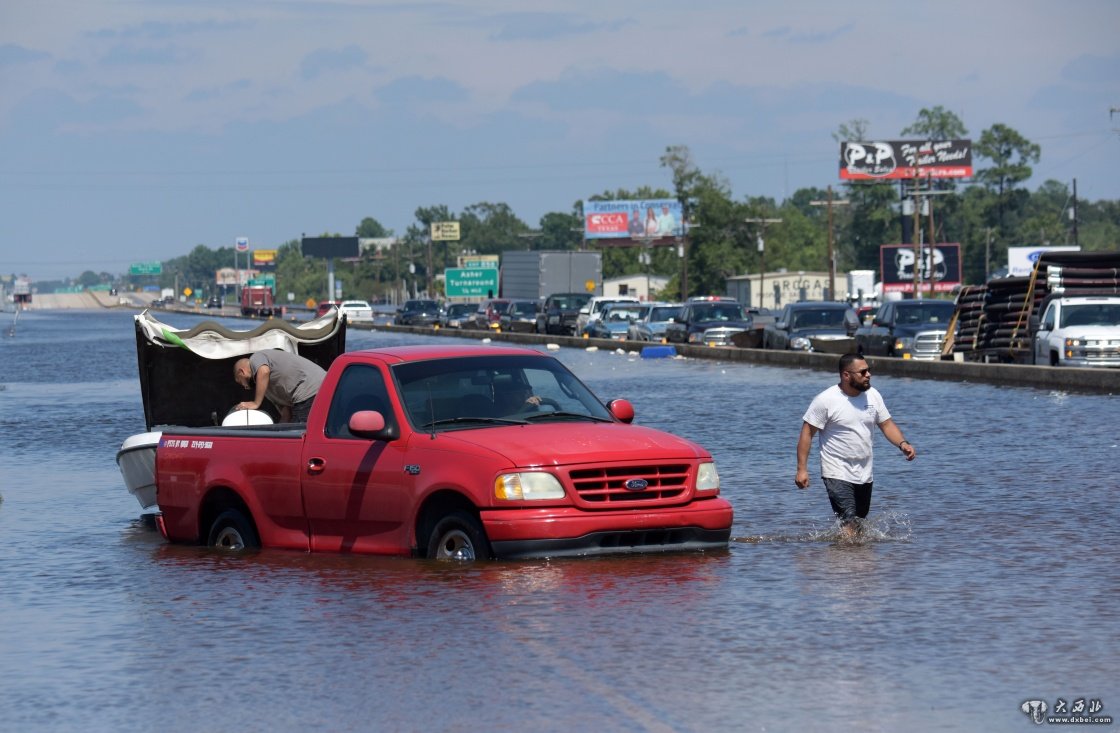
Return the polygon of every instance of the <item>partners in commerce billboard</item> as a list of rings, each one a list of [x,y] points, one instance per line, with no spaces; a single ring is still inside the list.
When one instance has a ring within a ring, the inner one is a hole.
[[[918,266],[918,278],[923,292],[930,290],[930,282],[934,292],[950,292],[962,283],[960,243],[943,243],[932,246],[923,245],[920,250]],[[881,263],[882,289],[884,293],[891,292],[914,293],[915,247],[910,244],[881,245]]]
[[[674,199],[642,200],[584,201],[583,208],[585,229],[584,236],[588,239],[620,239],[641,240],[680,236],[683,232],[683,213],[681,203]]]
[[[839,168],[841,180],[876,180],[914,178],[968,178],[973,176],[971,157],[971,140],[847,142],[841,142]]]

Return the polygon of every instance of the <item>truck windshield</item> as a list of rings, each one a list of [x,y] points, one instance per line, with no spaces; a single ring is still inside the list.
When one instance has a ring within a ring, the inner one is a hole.
[[[925,324],[946,323],[952,316],[956,307],[954,303],[947,301],[943,303],[928,303],[916,305],[902,304],[896,304],[897,314],[896,320],[898,324]]]
[[[1061,311],[1060,326],[1064,328],[1071,326],[1115,326],[1120,325],[1120,303],[1089,303],[1065,305]]]
[[[611,415],[590,390],[553,357],[533,355],[496,355],[426,360],[395,365],[392,369],[410,421],[415,430],[452,430],[506,424],[511,420],[523,420],[530,417],[539,422],[554,413],[558,419],[614,420]]]

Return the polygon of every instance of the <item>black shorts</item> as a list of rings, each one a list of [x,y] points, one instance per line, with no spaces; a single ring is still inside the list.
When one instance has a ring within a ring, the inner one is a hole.
[[[872,493],[873,482],[858,484],[838,479],[823,478],[830,502],[834,511],[839,518],[845,521],[849,521],[858,518],[866,518],[869,513]]]

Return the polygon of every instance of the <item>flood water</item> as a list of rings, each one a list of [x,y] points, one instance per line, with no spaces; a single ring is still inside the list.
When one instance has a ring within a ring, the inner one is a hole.
[[[806,731],[1027,731],[1037,728],[1019,708],[1027,700],[1098,702],[1098,715],[1120,716],[1120,397],[891,378],[872,378],[919,457],[910,464],[879,435],[871,532],[859,545],[838,542],[820,479],[803,492],[793,484],[799,419],[813,395],[836,380],[830,373],[693,360],[647,360],[605,351],[561,350],[557,355],[602,398],[627,397],[635,404],[638,422],[694,439],[712,451],[736,516],[730,549],[718,553],[468,564],[268,551],[232,558],[198,548],[170,546],[138,520],[139,506],[123,487],[114,456],[124,438],[144,429],[130,313],[26,312],[13,335],[0,334],[0,673],[0,730],[330,731]],[[421,341],[421,336],[350,331],[348,348]],[[173,325],[190,326],[192,316],[166,316]]]

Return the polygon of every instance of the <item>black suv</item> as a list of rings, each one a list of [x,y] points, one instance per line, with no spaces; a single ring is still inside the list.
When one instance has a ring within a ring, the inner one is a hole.
[[[397,312],[393,322],[397,325],[416,326],[431,326],[441,323],[442,310],[438,301],[432,300],[414,299],[407,300]]]
[[[536,318],[536,333],[541,334],[564,335],[570,336],[575,335],[577,319],[581,308],[587,305],[591,298],[591,293],[559,293],[548,296],[541,308]]]

